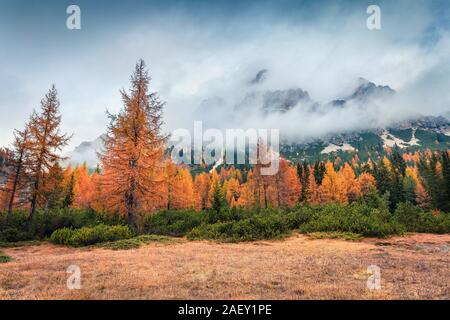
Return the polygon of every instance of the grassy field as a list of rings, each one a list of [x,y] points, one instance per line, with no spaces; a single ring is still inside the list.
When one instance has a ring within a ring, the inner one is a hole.
[[[113,250],[107,247],[71,248],[47,244],[2,248],[3,253],[12,258],[10,262],[0,264],[0,299],[450,299],[450,235],[417,234],[387,239],[367,239],[356,241],[347,241],[340,239],[326,239],[317,234],[313,237],[296,235],[284,240],[229,244],[200,241],[146,239],[139,247],[125,243],[126,250]],[[69,265],[78,265],[81,269],[81,290],[69,290],[65,284],[70,275],[65,271]],[[366,283],[370,275],[367,271],[369,264],[381,267],[381,290],[369,290]]]

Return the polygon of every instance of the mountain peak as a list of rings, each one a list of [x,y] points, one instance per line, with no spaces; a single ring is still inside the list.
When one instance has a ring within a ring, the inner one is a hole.
[[[354,92],[345,100],[358,99],[366,99],[373,96],[377,95],[384,96],[389,96],[395,93],[395,90],[386,85],[384,86],[380,85],[376,85],[376,84],[364,78],[360,77],[358,80],[358,85]]]
[[[258,84],[262,82],[266,79],[268,70],[266,69],[261,69],[263,70],[259,70],[255,76],[250,82],[252,84]]]

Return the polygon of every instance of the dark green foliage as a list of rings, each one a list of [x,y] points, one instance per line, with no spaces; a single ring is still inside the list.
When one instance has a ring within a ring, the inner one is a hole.
[[[31,234],[29,232],[20,230],[15,228],[7,228],[1,231],[0,232],[0,241],[3,242],[16,242],[25,241],[29,240],[33,238]]]
[[[385,211],[389,209],[390,205],[389,200],[390,197],[388,192],[381,196],[379,194],[376,190],[372,190],[367,193],[357,200],[358,203],[363,204],[371,208],[377,208]]]
[[[287,219],[280,215],[264,216],[258,216],[256,215],[250,218],[238,221],[220,222],[213,224],[203,224],[200,226],[193,229],[188,235],[188,239],[207,239],[218,240],[228,242],[251,241],[257,240],[278,238],[287,234],[290,230],[288,227]]]
[[[78,247],[81,246],[87,246],[100,243],[133,238],[133,234],[127,226],[109,226],[102,224],[92,227],[85,227],[78,229],[63,228],[53,232],[50,238],[50,241],[56,244],[60,244]]]
[[[325,164],[325,163],[321,161],[317,161],[314,166],[314,176],[317,184],[320,185],[322,184],[322,181],[324,177],[326,169]]]
[[[409,202],[416,204],[416,192],[415,194],[416,185],[415,181],[410,177],[406,175],[403,179],[403,187],[402,185],[403,191],[403,195],[404,201]]]
[[[375,163],[372,173],[376,181],[377,189],[380,194],[387,195],[389,196],[389,202],[390,210],[394,211],[398,203],[409,201],[415,202],[415,182],[411,178],[406,176],[406,163],[403,158],[398,147],[395,146],[389,158],[391,165],[389,169],[383,161],[379,161],[379,163]]]
[[[394,220],[405,227],[406,230],[410,232],[437,233],[450,233],[450,213],[441,213],[435,216],[430,212],[425,212],[420,208],[408,202],[399,204],[394,214]]]
[[[443,152],[439,154],[433,154],[429,160],[422,158],[418,164],[419,173],[424,186],[432,201],[432,207],[446,212],[450,212],[450,160],[447,152]],[[438,171],[439,164],[441,168],[441,172]]]
[[[450,143],[450,137],[445,135],[446,134],[432,132],[426,130],[418,129],[415,134],[415,137],[420,140],[420,143],[422,147],[424,147],[428,148],[432,150],[437,150],[448,149],[448,147]]]
[[[206,221],[207,216],[203,213],[199,213],[193,210],[179,211],[172,210],[170,211],[164,211],[149,215],[144,220],[142,230],[145,233],[172,236],[183,236],[195,227],[200,225],[204,221]]]
[[[396,137],[401,139],[406,142],[409,142],[412,138],[412,129],[410,128],[408,129],[389,129],[389,132]]]
[[[215,181],[214,184],[213,198],[212,201],[211,210],[217,214],[218,214],[227,207],[227,204],[223,189],[220,185],[220,181]]]
[[[66,209],[42,210],[38,210],[31,225],[28,225],[28,214],[24,211],[15,211],[12,216],[12,220],[9,224],[7,221],[6,213],[0,213],[0,241],[11,242],[39,239],[43,239],[51,235],[55,230],[63,228],[80,228],[86,226],[93,226],[102,223],[112,224],[118,221],[110,221],[110,219],[91,210],[86,210],[70,209]]]
[[[300,227],[301,231],[306,233],[317,232],[347,232],[370,237],[383,237],[395,234],[401,234],[404,230],[402,226],[392,220],[392,216],[389,211],[383,208],[372,208],[366,205],[358,203],[355,203],[348,206],[338,204],[322,206],[318,207],[315,213],[308,222]]]
[[[297,164],[297,173],[298,177],[301,187],[301,193],[299,197],[299,202],[303,202],[307,201],[309,194],[309,186],[308,182],[309,176],[309,170],[310,170],[307,162],[303,162],[302,164],[300,163]]]
[[[6,255],[2,252],[0,250],[0,263],[6,263],[11,261],[12,260],[11,257],[10,257]]]
[[[75,194],[74,190],[75,186],[75,177],[73,172],[70,177],[70,180],[66,188],[65,193],[64,199],[62,204],[63,208],[67,208],[71,206],[73,203]]]

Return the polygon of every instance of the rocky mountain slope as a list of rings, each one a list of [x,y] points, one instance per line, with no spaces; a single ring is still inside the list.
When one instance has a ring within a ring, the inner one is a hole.
[[[356,153],[362,161],[370,155],[382,154],[385,147],[392,147],[396,145],[406,151],[430,149],[435,150],[446,150],[450,148],[450,122],[448,118],[443,116],[411,116],[412,119],[391,124],[387,127],[372,128],[364,130],[343,130],[317,138],[310,138],[300,141],[283,136],[283,123],[279,123],[282,141],[280,153],[291,161],[300,161],[305,160],[314,161],[320,159],[333,158],[338,156],[346,160],[351,159]],[[395,95],[396,91],[386,85],[378,85],[360,77],[353,91],[342,97],[323,104],[317,102],[312,99],[307,91],[300,88],[293,88],[282,90],[263,90],[258,87],[267,77],[268,71],[264,69],[258,72],[254,78],[249,81],[247,91],[239,102],[234,105],[233,112],[229,115],[231,120],[237,115],[243,114],[249,117],[256,112],[263,117],[277,114],[290,116],[292,111],[298,108],[308,114],[325,114],[340,109],[350,108],[356,105],[363,110],[384,102]],[[91,142],[85,142],[76,148],[68,155],[72,164],[87,162],[90,167],[95,167],[98,161],[97,154],[102,148],[102,139],[100,137]],[[201,119],[211,119],[219,109],[224,109],[226,104],[225,99],[220,96],[203,100],[197,111]],[[216,117],[215,122],[223,120]]]

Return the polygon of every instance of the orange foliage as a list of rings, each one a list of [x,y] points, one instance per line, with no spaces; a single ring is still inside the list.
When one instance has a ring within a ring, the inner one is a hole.
[[[337,174],[332,163],[327,161],[326,166],[326,171],[322,183],[320,187],[321,201],[323,203],[348,203],[347,192],[342,176]]]

